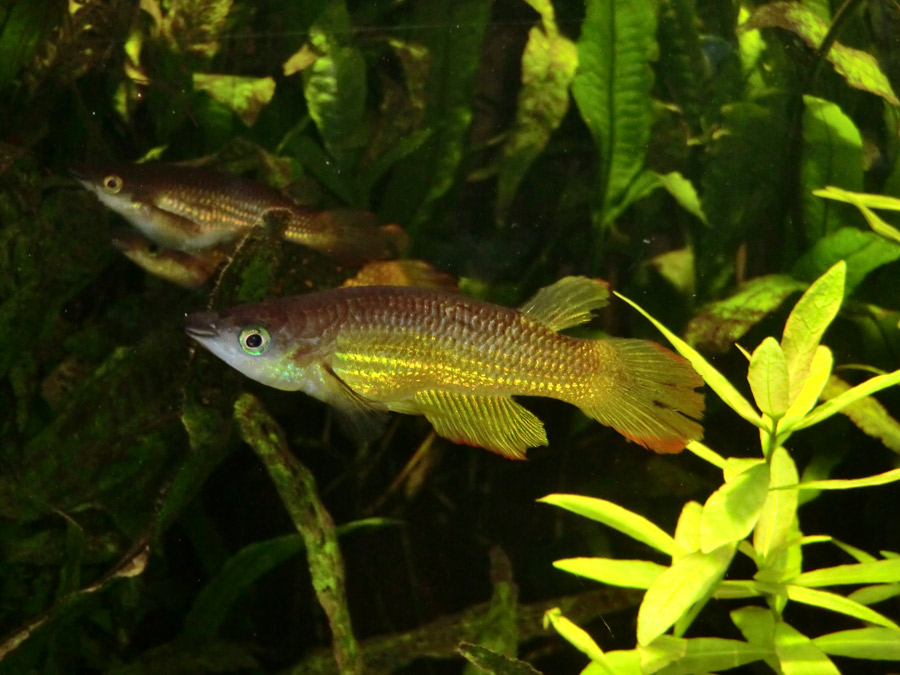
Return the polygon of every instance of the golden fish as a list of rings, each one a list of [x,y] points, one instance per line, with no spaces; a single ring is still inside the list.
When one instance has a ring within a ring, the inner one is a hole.
[[[301,390],[334,406],[362,429],[368,416],[385,411],[425,415],[438,434],[453,441],[480,446],[512,458],[523,458],[526,448],[548,444],[543,425],[537,417],[512,399],[517,395],[550,397],[574,404],[588,416],[621,432],[626,438],[658,452],[679,452],[689,441],[701,438],[702,394],[693,390],[703,382],[686,360],[654,342],[632,339],[580,339],[559,334],[560,330],[589,321],[592,311],[606,305],[609,291],[605,282],[579,277],[567,277],[543,289],[517,310],[434,289],[380,286],[342,288],[233,308],[219,313],[198,313],[187,316],[186,333],[235,369],[262,383],[283,390]]]
[[[264,184],[241,177],[201,168],[159,163],[77,168],[72,173],[83,186],[95,193],[102,203],[125,218],[146,236],[163,248],[194,252],[234,242],[253,228],[267,225],[278,229],[284,239],[317,250],[346,264],[396,256],[406,243],[405,233],[397,225],[377,226],[373,215],[366,211],[347,209],[316,211],[305,209],[280,192]]]

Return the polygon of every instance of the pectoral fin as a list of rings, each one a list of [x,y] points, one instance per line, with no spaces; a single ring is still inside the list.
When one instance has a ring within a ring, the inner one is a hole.
[[[380,435],[387,421],[387,410],[383,405],[360,396],[326,365],[316,365],[315,372],[310,374],[307,382],[314,381],[316,385],[305,387],[307,393],[332,406],[340,420],[342,429],[358,443],[368,444]]]
[[[506,396],[470,395],[431,390],[417,393],[413,400],[396,407],[406,412],[415,412],[425,415],[438,434],[452,441],[481,447],[514,459],[524,459],[527,448],[540,445],[547,445],[547,439],[542,422],[532,413]]]

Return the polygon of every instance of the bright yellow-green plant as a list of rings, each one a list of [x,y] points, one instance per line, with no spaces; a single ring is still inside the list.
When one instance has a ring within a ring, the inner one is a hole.
[[[802,531],[797,512],[802,491],[842,490],[872,486],[900,480],[900,469],[859,479],[802,481],[789,447],[791,435],[823,420],[879,390],[900,383],[900,371],[878,375],[817,406],[833,365],[832,352],[819,341],[837,313],[844,297],[845,265],[842,260],[811,285],[788,317],[781,341],[768,337],[749,356],[748,381],[758,410],[698,353],[637,306],[693,365],[709,386],[736,413],[759,429],[761,457],[726,458],[697,441],[687,449],[722,470],[724,482],[702,505],[693,501],[684,504],[673,536],[640,515],[609,501],[579,495],[553,494],[541,500],[603,523],[672,558],[668,566],[645,560],[578,558],[558,560],[555,567],[606,584],[646,590],[637,618],[636,648],[606,652],[584,631],[553,609],[545,620],[592,660],[583,673],[632,674],[658,673],[668,675],[721,671],[763,659],[776,673],[839,673],[829,655],[881,660],[900,660],[900,625],[870,607],[900,593],[900,554],[882,550],[879,558],[826,535],[807,535]],[[866,626],[809,638],[784,620],[783,612],[789,603],[800,603],[855,618]],[[700,611],[711,598],[749,600],[729,614],[745,640],[684,636]],[[803,547],[823,543],[835,545],[857,562],[803,571]],[[749,579],[723,579],[737,553],[753,561],[758,571]],[[861,586],[847,596],[830,589],[850,585]]]

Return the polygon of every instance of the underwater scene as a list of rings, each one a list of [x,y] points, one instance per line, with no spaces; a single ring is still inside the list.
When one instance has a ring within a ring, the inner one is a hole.
[[[6,0],[0,3],[0,675],[301,674],[687,675],[722,672],[797,675],[900,673],[900,4],[891,0]]]

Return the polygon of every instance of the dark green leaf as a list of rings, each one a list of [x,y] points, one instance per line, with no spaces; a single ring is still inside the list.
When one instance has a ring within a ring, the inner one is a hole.
[[[801,257],[794,266],[793,275],[799,279],[813,281],[839,260],[843,260],[847,263],[846,284],[846,292],[849,296],[869,273],[882,266],[900,259],[900,247],[874,233],[847,227],[832,233],[817,241],[813,248]]]

